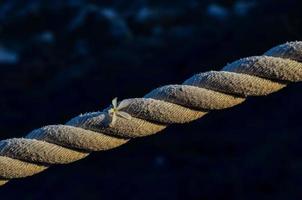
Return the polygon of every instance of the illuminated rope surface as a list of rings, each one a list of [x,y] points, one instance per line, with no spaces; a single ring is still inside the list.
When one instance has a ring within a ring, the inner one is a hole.
[[[267,95],[283,88],[291,82],[298,82],[302,80],[302,42],[290,42],[273,48],[261,56],[244,58],[227,65],[220,71],[213,71],[197,74],[187,80],[181,85],[167,85],[156,89],[141,98],[126,99],[119,103],[114,100],[113,105],[101,112],[95,112],[77,116],[64,125],[54,125],[42,127],[31,132],[23,138],[15,138],[0,141],[0,185],[4,184],[10,179],[27,177],[43,171],[53,164],[67,164],[81,159],[88,156],[90,152],[108,150],[119,146],[127,142],[132,138],[152,135],[164,129],[169,125],[175,123],[186,123],[202,117],[209,111],[227,108],[243,103],[247,96],[258,96]]]

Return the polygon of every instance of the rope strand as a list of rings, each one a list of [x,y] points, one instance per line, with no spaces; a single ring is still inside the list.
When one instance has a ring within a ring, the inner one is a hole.
[[[87,113],[73,118],[64,125],[51,125],[34,130],[23,138],[14,138],[0,141],[0,185],[4,185],[9,179],[21,178],[34,175],[43,171],[53,164],[65,164],[74,162],[88,156],[90,152],[112,149],[127,143],[130,139],[154,134],[165,129],[168,125],[176,123],[186,123],[200,118],[212,110],[218,110],[232,107],[242,103],[249,96],[263,96],[278,91],[291,82],[298,82],[302,80],[302,42],[290,42],[273,48],[261,56],[257,56],[240,59],[226,66],[220,71],[213,71],[197,74],[188,79],[181,85],[166,85],[152,91],[142,98],[135,98],[123,100],[117,104],[117,99],[113,101],[113,105],[100,112]]]

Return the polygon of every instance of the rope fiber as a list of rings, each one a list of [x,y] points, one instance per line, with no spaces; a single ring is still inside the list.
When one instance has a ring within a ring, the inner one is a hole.
[[[176,123],[187,123],[202,117],[210,111],[232,107],[245,101],[246,97],[267,95],[280,90],[290,83],[302,81],[302,42],[297,41],[284,44],[274,47],[262,55],[240,59],[226,66],[220,71],[211,71],[197,74],[188,79],[181,85],[168,85],[157,88],[141,98],[126,99],[120,102],[113,100],[112,105],[102,111],[83,114],[72,119],[63,125],[51,125],[34,130],[23,138],[13,138],[0,141],[0,185],[4,185],[11,179],[28,177],[41,172],[55,164],[67,164],[85,158],[91,151],[102,151],[118,147],[126,143],[133,138],[151,135],[165,129],[168,125]]]

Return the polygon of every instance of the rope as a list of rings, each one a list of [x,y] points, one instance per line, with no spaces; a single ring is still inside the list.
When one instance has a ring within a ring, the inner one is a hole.
[[[90,152],[107,150],[123,145],[133,138],[151,135],[163,130],[169,125],[175,123],[186,123],[202,117],[209,111],[232,107],[245,101],[247,96],[258,96],[267,95],[280,90],[292,82],[298,82],[302,80],[302,42],[290,42],[273,48],[261,56],[244,58],[227,65],[220,71],[211,71],[197,74],[188,79],[181,85],[168,85],[157,88],[141,98],[126,99],[118,103],[116,99],[113,100],[112,105],[100,112],[87,113],[73,118],[64,125],[51,125],[34,130],[23,138],[14,138],[0,141],[0,185],[4,184],[11,179],[27,177],[41,172],[54,164],[67,164],[85,158]]]

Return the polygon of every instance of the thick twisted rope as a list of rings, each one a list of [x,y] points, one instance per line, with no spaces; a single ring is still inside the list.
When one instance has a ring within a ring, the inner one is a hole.
[[[290,42],[271,49],[261,56],[244,58],[227,65],[220,71],[213,71],[197,74],[187,80],[181,85],[168,85],[155,89],[143,97],[124,100],[117,105],[112,106],[101,112],[95,112],[77,116],[64,125],[55,125],[47,126],[34,130],[24,138],[15,138],[0,141],[0,185],[4,184],[11,179],[27,177],[41,172],[54,164],[65,164],[77,161],[87,156],[90,152],[106,150],[120,146],[133,138],[145,136],[157,133],[173,123],[186,123],[202,117],[209,111],[227,108],[240,104],[249,96],[258,96],[267,95],[284,88],[288,83],[302,81],[302,42]]]

